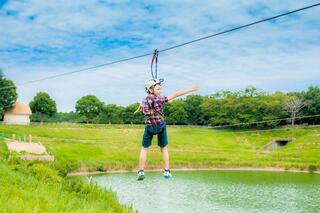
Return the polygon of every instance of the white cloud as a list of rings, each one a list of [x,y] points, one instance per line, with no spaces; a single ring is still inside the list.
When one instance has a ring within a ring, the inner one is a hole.
[[[148,12],[145,7],[149,2],[137,1],[120,3],[116,1],[106,4],[101,4],[96,1],[46,1],[35,0],[26,2],[9,2],[0,12],[0,52],[0,64],[7,76],[17,83],[27,81],[96,65],[148,52],[155,48],[161,49],[193,39],[253,21],[314,3],[313,1],[163,1],[154,3]],[[214,38],[160,54],[159,63],[159,75],[165,78],[164,95],[197,82],[202,88],[199,94],[208,94],[221,89],[239,89],[249,85],[270,91],[280,90],[284,91],[304,89],[311,84],[317,84],[316,79],[320,78],[318,54],[320,49],[320,34],[318,30],[320,23],[318,17],[319,7],[302,12],[292,18],[288,17],[281,18],[277,23],[266,23]],[[60,111],[74,110],[74,103],[83,95],[94,94],[105,102],[126,105],[140,100],[144,95],[143,84],[146,78],[150,78],[150,57],[59,78],[19,87],[19,99],[28,103],[38,91],[46,91],[56,100]],[[102,47],[99,43],[103,38],[118,39],[113,46]],[[17,16],[6,16],[4,11],[17,10]],[[43,49],[43,52],[32,51],[37,48]],[[29,16],[35,16],[34,21],[28,20]],[[18,47],[26,48],[25,52]]]

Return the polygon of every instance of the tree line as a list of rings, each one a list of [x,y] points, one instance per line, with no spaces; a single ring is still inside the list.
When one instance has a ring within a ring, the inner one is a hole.
[[[279,91],[271,93],[264,92],[253,87],[249,87],[238,91],[220,91],[207,96],[197,95],[190,95],[184,98],[172,101],[165,105],[165,116],[167,124],[178,125],[197,125],[226,126],[230,125],[236,127],[273,127],[290,123],[294,125],[295,123],[320,124],[320,116],[313,116],[320,114],[320,88],[317,86],[311,86],[305,91],[284,93]],[[56,102],[46,92],[39,92],[29,104],[32,111],[31,121],[36,122],[64,122],[87,123],[116,124],[144,124],[144,118],[143,114],[133,114],[140,103],[134,103],[127,106],[121,106],[114,104],[108,104],[103,102],[93,95],[86,95],[79,99],[75,104],[75,112],[57,112]],[[0,91],[1,100],[0,107],[1,118],[4,111],[12,106],[17,97],[15,87]],[[0,71],[0,86],[13,85],[12,81],[6,79]],[[304,118],[300,117],[311,116]]]
[[[302,119],[301,117],[317,115],[320,114],[320,88],[316,86],[310,86],[307,91],[286,93],[278,92],[268,93],[258,90],[254,87],[250,87],[237,91],[227,91],[217,92],[209,96],[193,95],[167,103],[165,106],[165,116],[167,124],[178,125],[199,125],[222,126],[235,125],[235,127],[274,127],[279,125],[299,123],[320,124],[320,117],[307,117]],[[30,119],[35,122],[43,120],[47,122],[66,122],[89,123],[114,124],[144,124],[144,114],[133,114],[140,103],[134,103],[127,106],[119,106],[115,104],[106,104],[93,95],[88,95],[81,98],[75,103],[75,112],[63,113],[57,113],[55,103],[48,94],[42,92],[37,94],[33,101],[30,102],[30,107],[34,113]]]

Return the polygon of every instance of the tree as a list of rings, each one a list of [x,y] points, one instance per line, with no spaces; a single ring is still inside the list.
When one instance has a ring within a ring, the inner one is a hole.
[[[198,95],[190,95],[186,97],[185,102],[185,108],[187,113],[188,119],[188,123],[194,125],[199,125],[204,124],[206,123],[203,117],[203,112],[201,107],[201,103],[202,105],[204,99],[202,96]]]
[[[49,116],[50,117],[56,113],[57,113],[57,111],[56,102],[52,99],[51,98],[48,93],[42,92],[40,92],[36,94],[36,95],[33,99],[29,104],[30,107],[33,113],[36,113],[40,115],[40,119],[42,124],[45,117],[45,116]]]
[[[136,124],[140,124],[144,123],[144,118],[143,113],[140,113],[134,114],[135,110],[138,108],[139,104],[140,103],[136,103],[129,105],[122,110],[120,114],[121,119],[122,119],[125,124],[131,124],[135,123]]]
[[[223,125],[228,125],[232,124],[237,123],[239,122],[236,117],[236,110],[237,106],[235,106],[237,98],[239,95],[238,93],[234,93],[227,91],[223,91],[225,92],[218,92],[205,99],[201,107],[204,113],[204,119],[208,121],[209,124],[214,126]]]
[[[291,120],[292,122],[291,124],[293,127],[296,119],[296,117],[300,116],[301,112],[302,109],[305,105],[301,99],[297,98],[294,98],[288,102],[285,106],[285,107],[291,115]]]
[[[87,123],[92,122],[94,118],[95,118],[102,112],[103,102],[100,101],[96,96],[92,95],[88,95],[81,98],[76,102],[76,107],[75,105],[76,111],[78,113],[86,118]]]
[[[99,115],[101,123],[108,123],[119,124],[123,123],[123,121],[120,116],[121,111],[122,113],[123,108],[122,106],[118,106],[115,104],[107,104],[109,105],[104,105],[101,114]]]
[[[278,92],[271,95],[259,91],[253,87],[249,87],[244,90],[234,92],[226,91],[215,93],[209,97],[205,98],[201,106],[203,113],[204,113],[203,118],[208,121],[210,125],[217,126],[232,125],[235,127],[261,127],[274,126],[278,124],[278,122],[264,122],[260,123],[259,121],[271,120],[285,117],[287,113],[283,110],[283,106],[287,101],[287,96],[282,93]]]
[[[302,92],[299,97],[302,99],[305,104],[306,107],[303,110],[303,114],[308,116],[319,115],[320,113],[320,88],[316,86],[310,86],[306,92]],[[319,124],[320,122],[320,117],[318,116],[316,117],[312,117],[305,119],[310,123]]]
[[[13,82],[14,81],[8,80],[6,79],[1,69],[0,70],[0,119],[4,118],[3,117],[3,113],[7,110],[11,108],[12,108],[17,99],[17,95],[16,88]]]
[[[272,94],[259,97],[259,104],[258,110],[257,112],[261,114],[260,118],[258,119],[263,120],[273,120],[282,119],[284,120],[272,121],[256,125],[261,127],[266,126],[270,126],[270,127],[279,125],[280,124],[286,124],[286,119],[288,116],[288,112],[282,107],[288,102],[289,98],[286,94],[278,91]]]
[[[165,115],[166,121],[170,124],[176,125],[177,124],[187,124],[188,122],[188,115],[186,110],[185,109],[185,104],[183,100],[176,100],[165,104]]]

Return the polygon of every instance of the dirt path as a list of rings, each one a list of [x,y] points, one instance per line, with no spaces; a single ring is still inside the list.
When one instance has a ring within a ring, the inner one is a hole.
[[[50,161],[54,161],[54,156],[49,155],[47,152],[45,147],[40,143],[25,142],[21,142],[14,140],[10,139],[6,139],[8,149],[11,153],[13,151],[18,153],[25,152],[28,154],[20,155],[20,157],[21,159],[26,160],[31,160]]]
[[[15,151],[19,153],[20,152],[24,151],[29,153],[40,154],[46,154],[46,149],[42,144],[34,143],[24,142],[20,142],[13,140],[7,140],[7,145],[9,150],[11,151]]]
[[[182,168],[173,168],[172,171],[261,171],[282,172],[294,172],[305,173],[309,173],[307,170],[293,169],[273,168],[271,167],[212,167],[196,168],[192,168],[184,167]],[[128,173],[137,172],[134,170],[109,170],[105,172],[98,171],[94,171],[88,172],[90,171],[85,171],[85,168],[81,168],[82,171],[76,172],[78,171],[68,173],[67,177],[68,176],[82,176],[95,175],[102,174],[123,173]],[[144,171],[149,172],[159,172],[163,170],[161,169],[147,169]],[[320,175],[320,171],[315,171],[313,172]]]

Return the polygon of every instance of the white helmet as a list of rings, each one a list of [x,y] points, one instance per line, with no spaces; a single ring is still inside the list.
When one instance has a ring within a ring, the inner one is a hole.
[[[146,80],[145,83],[144,87],[145,87],[146,92],[148,92],[150,88],[158,84],[161,85],[161,83],[165,80],[161,79],[149,79],[151,80]]]

